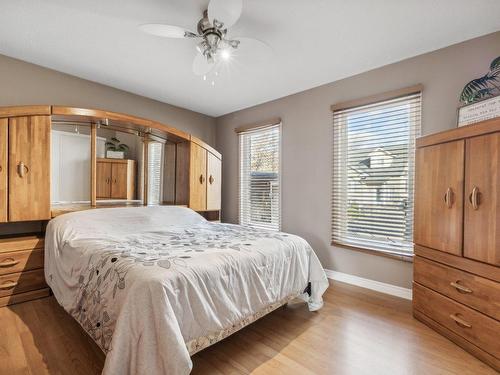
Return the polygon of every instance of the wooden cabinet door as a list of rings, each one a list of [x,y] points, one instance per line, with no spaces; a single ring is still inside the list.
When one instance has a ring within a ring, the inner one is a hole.
[[[460,140],[416,149],[415,203],[414,214],[414,242],[420,245],[461,256],[462,254],[463,208],[464,160],[464,141]]]
[[[190,194],[189,207],[196,211],[201,211],[206,210],[207,202],[207,178],[206,174],[207,168],[207,151],[202,147],[191,141],[190,162]]]
[[[96,198],[111,198],[111,163],[105,162],[96,162]]]
[[[465,190],[464,249],[464,256],[473,259],[500,266],[500,194],[499,190],[500,184],[500,132],[466,139],[466,148]]]
[[[116,199],[127,199],[127,172],[128,166],[124,163],[111,163],[112,167],[111,168],[111,181],[112,179],[111,188],[111,198]]]
[[[211,153],[207,151],[207,204],[207,210],[220,210],[221,206],[221,160]]]
[[[6,222],[8,219],[7,215],[8,207],[8,120],[8,118],[0,119],[0,222]]]
[[[50,145],[51,121],[49,116],[29,116],[9,118],[9,221],[50,220]]]

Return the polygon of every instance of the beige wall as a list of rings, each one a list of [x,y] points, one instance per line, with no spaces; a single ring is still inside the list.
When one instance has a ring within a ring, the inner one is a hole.
[[[400,261],[330,246],[330,198],[331,194],[332,124],[331,104],[363,97],[420,83],[424,85],[423,100],[423,135],[455,127],[459,92],[468,81],[486,72],[492,59],[500,55],[500,32],[489,35],[396,63],[277,100],[223,116],[217,119],[217,148],[223,155],[223,220],[237,223],[238,197],[237,135],[233,132],[235,127],[280,116],[283,122],[282,156],[282,208],[283,230],[303,236],[314,248],[326,268],[404,287],[411,287],[412,267],[410,263]]]
[[[215,142],[215,118],[133,94],[35,65],[0,55],[0,106],[39,104],[53,104],[102,109],[130,114],[162,122],[197,136],[213,146]]]

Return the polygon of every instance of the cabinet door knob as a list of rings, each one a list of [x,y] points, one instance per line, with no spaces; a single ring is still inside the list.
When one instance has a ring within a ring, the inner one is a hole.
[[[469,200],[474,210],[478,210],[479,206],[479,193],[480,195],[479,188],[475,186],[474,186],[470,195],[469,196]]]
[[[452,208],[453,204],[453,192],[450,186],[446,191],[445,195],[444,196],[444,201],[446,205],[448,208]]]
[[[205,182],[205,176],[204,178],[203,174],[201,174],[199,180],[201,185],[202,184]]]
[[[18,164],[17,169],[18,173],[21,178],[22,178],[26,175],[25,174],[29,172],[29,169],[22,161]]]
[[[213,176],[211,174],[209,178],[209,183],[212,184],[213,184],[214,180]]]

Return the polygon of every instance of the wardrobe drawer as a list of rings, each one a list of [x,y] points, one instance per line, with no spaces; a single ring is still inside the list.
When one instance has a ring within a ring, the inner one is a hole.
[[[4,275],[0,275],[0,297],[6,296],[29,291],[38,289],[46,287],[44,272],[43,268],[37,270],[29,271]]]
[[[0,253],[0,275],[3,275],[17,272],[26,271],[34,269],[43,268],[44,264],[43,259],[43,249],[36,249],[34,250],[28,250],[12,252]]]
[[[416,256],[414,260],[414,281],[451,298],[457,301],[480,311],[500,321],[500,283],[481,277]]]
[[[500,330],[500,322],[467,307],[414,282],[413,295],[413,302],[415,310],[417,310],[451,331],[464,338],[478,347],[496,357],[500,359],[500,342],[499,338]]]

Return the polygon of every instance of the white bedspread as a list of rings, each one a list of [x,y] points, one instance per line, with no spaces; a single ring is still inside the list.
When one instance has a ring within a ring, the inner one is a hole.
[[[45,276],[58,302],[80,323],[107,355],[103,374],[115,375],[128,374],[188,374],[192,367],[191,354],[230,333],[293,296],[300,295],[308,302],[311,311],[322,307],[322,295],[328,285],[325,274],[314,252],[305,240],[295,235],[249,228],[236,225],[211,223],[187,208],[162,206],[133,208],[105,208],[65,214],[50,221],[46,231],[45,254]],[[311,283],[311,297],[303,293],[309,282]]]

